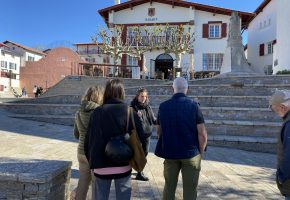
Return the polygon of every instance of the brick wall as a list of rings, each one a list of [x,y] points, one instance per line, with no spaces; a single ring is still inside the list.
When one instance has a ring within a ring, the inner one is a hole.
[[[32,91],[34,85],[41,86],[44,90],[53,86],[61,80],[68,75],[77,74],[81,71],[78,63],[83,62],[77,53],[68,48],[57,48],[52,50],[48,53],[46,57],[36,62],[27,62],[25,67],[20,67],[20,86],[26,88],[27,93],[30,98],[34,95]]]

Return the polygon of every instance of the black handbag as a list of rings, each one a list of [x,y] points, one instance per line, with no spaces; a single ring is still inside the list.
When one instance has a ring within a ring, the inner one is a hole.
[[[105,149],[105,153],[106,157],[110,159],[113,162],[119,164],[128,162],[132,159],[133,155],[133,151],[131,147],[127,144],[127,140],[128,140],[130,136],[128,133],[124,133],[117,136],[112,137],[106,145]],[[108,112],[106,112],[110,117],[112,121],[119,129],[120,132],[124,132],[118,125],[118,124],[112,115]]]
[[[119,164],[127,162],[129,162],[133,156],[133,151],[131,147],[127,144],[126,140],[126,136],[122,135],[114,137],[112,137],[108,143],[106,145],[105,149],[105,153],[108,158],[115,163]]]

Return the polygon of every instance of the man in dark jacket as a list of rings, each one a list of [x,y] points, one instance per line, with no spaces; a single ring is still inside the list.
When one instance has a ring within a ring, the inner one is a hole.
[[[281,193],[285,198],[286,200],[290,200],[290,90],[276,90],[274,94],[270,98],[269,103],[271,110],[281,117],[282,117],[284,122],[281,130],[278,136],[277,157],[278,158],[277,167],[276,179],[277,185]]]
[[[157,156],[165,159],[164,164],[164,172],[165,184],[163,194],[163,200],[174,200],[178,177],[180,170],[182,172],[183,186],[183,200],[192,200],[197,198],[197,188],[199,176],[201,160],[201,156],[205,149],[207,142],[207,133],[205,128],[203,116],[197,103],[186,97],[186,95],[188,88],[188,83],[184,78],[180,77],[175,79],[173,84],[174,94],[172,98],[162,103],[159,108],[157,123],[159,124],[157,127],[157,133],[159,137],[155,152]]]

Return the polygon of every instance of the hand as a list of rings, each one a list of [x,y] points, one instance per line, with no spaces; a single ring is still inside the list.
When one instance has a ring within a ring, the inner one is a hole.
[[[141,119],[142,116],[142,112],[140,111],[138,111],[137,114]]]

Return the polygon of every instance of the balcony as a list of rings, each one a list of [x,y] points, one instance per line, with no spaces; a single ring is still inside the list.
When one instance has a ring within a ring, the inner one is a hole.
[[[141,36],[140,42],[138,44],[140,46],[152,46],[163,45],[169,42],[171,42],[175,40],[177,40],[177,42],[180,42],[179,39],[175,38],[171,39],[173,38],[169,36]],[[132,36],[128,36],[126,41],[132,46],[136,46],[137,45],[136,37]],[[186,36],[183,36],[181,40],[185,41],[187,39]]]
[[[80,50],[76,52],[80,55],[84,55],[99,54],[104,54],[102,50],[100,49],[93,49],[89,50]]]

